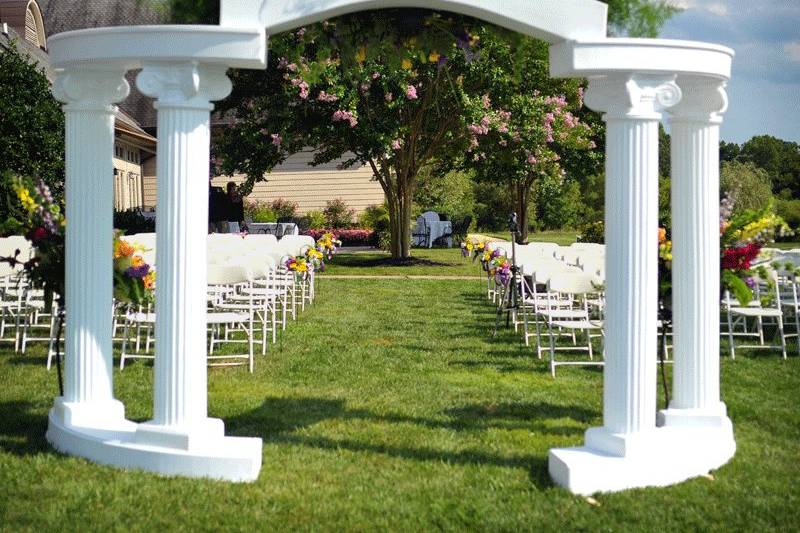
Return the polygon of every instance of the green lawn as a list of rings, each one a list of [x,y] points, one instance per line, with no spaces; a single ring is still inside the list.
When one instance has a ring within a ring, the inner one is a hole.
[[[675,486],[597,496],[599,507],[552,485],[546,470],[548,448],[579,445],[585,428],[601,424],[601,372],[586,368],[562,368],[554,381],[545,362],[533,358],[513,333],[505,330],[493,340],[489,335],[495,314],[483,296],[475,265],[467,263],[476,280],[352,280],[320,279],[318,301],[298,319],[266,358],[258,357],[254,375],[241,368],[209,370],[209,414],[225,419],[228,434],[264,438],[263,466],[257,483],[243,484],[161,477],[141,472],[124,472],[55,453],[45,442],[46,414],[56,393],[55,374],[44,369],[44,350],[39,346],[23,358],[2,347],[0,361],[0,531],[83,530],[466,530],[608,530],[612,531],[789,530],[798,528],[800,441],[800,413],[796,407],[800,378],[800,360],[794,347],[787,362],[773,352],[722,360],[722,392],[735,426],[738,450],[732,462],[714,473],[714,480],[700,478]],[[152,366],[138,361],[115,375],[116,394],[126,405],[129,418],[140,421],[151,415]],[[460,268],[456,250],[438,250],[429,257],[457,265],[427,268],[430,274]],[[341,255],[329,272],[350,273],[365,267],[343,266],[354,259]]]

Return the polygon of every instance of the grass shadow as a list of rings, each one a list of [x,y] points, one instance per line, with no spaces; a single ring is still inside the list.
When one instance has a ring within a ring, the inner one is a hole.
[[[47,416],[36,412],[35,404],[27,401],[10,401],[0,403],[0,413],[4,413],[0,418],[0,450],[21,456],[36,455],[43,453],[54,453],[44,438],[47,428]]]

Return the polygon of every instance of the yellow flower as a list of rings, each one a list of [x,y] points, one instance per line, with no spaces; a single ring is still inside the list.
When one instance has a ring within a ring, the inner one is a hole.
[[[36,204],[27,188],[21,186],[16,189],[18,198],[23,206],[29,213],[34,211],[36,208]]]
[[[366,59],[366,48],[365,46],[361,46],[358,50],[356,55],[356,59],[358,63],[363,63]]]
[[[152,270],[143,278],[143,281],[145,289],[150,290],[154,289],[155,283],[155,272],[156,271]]]
[[[403,59],[402,64],[402,68],[405,70],[411,70],[412,66],[412,63],[410,59]]]
[[[434,63],[438,62],[441,56],[441,55],[436,52],[437,51],[432,51],[429,56],[428,58],[429,62]]]
[[[139,267],[143,265],[144,261],[142,257],[138,255],[136,255],[132,257],[131,262],[131,266],[134,267]]]
[[[127,242],[121,239],[117,239],[114,244],[114,258],[117,259],[123,257],[130,257],[135,251],[134,247]]]

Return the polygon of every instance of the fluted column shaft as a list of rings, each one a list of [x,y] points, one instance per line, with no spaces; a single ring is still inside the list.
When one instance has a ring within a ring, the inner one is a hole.
[[[658,125],[661,115],[657,110],[680,98],[680,92],[671,82],[673,78],[621,75],[592,80],[587,95],[587,104],[594,109],[605,111],[604,119],[607,123],[605,217],[606,263],[606,299],[605,332],[606,354],[604,373],[604,432],[624,435],[636,433],[655,427],[656,393],[656,362],[658,294],[657,240],[658,218]]]
[[[725,414],[720,403],[719,368],[719,295],[720,273],[719,196],[719,125],[722,118],[716,113],[724,111],[728,103],[720,80],[689,78],[678,80],[685,96],[680,104],[671,111],[672,229],[673,254],[672,279],[674,350],[674,390],[670,408],[704,410]]]
[[[112,320],[113,196],[114,115],[117,108],[112,103],[124,99],[130,91],[122,70],[87,69],[60,71],[53,90],[57,98],[65,103],[65,170],[66,244],[65,301],[66,305],[64,401],[74,403],[113,401],[112,371]]]
[[[158,279],[156,291],[156,346],[154,400],[154,422],[166,425],[180,425],[205,418],[207,413],[206,326],[206,240],[208,215],[209,129],[209,108],[197,110],[157,103],[159,140],[157,171],[158,181],[157,192],[156,263],[158,267]]]
[[[230,83],[222,69],[212,69],[192,63],[146,65],[137,78],[137,84],[144,93],[157,98],[158,134],[156,245],[156,301],[154,409],[152,425],[179,428],[199,427],[207,420],[207,377],[206,312],[208,191],[211,100],[225,97],[230,92]]]

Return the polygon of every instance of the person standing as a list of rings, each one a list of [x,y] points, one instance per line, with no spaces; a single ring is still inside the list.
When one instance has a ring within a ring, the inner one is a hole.
[[[237,233],[247,230],[244,219],[244,210],[243,199],[237,191],[235,182],[228,182],[227,187],[227,212],[228,232],[233,233]]]
[[[228,231],[227,215],[227,197],[224,190],[220,187],[209,184],[209,233],[225,233]]]

